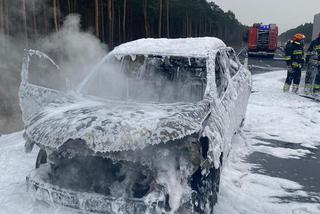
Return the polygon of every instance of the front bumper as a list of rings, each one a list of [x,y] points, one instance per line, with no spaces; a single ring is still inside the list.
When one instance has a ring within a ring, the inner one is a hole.
[[[125,199],[122,198],[120,199],[95,193],[88,193],[78,192],[71,190],[62,188],[55,185],[50,184],[47,180],[45,173],[39,172],[39,169],[36,169],[26,178],[28,191],[33,194],[36,199],[43,201],[49,204],[54,204],[63,206],[74,209],[79,210],[86,212],[116,214],[121,213],[125,214],[142,213],[148,213],[152,214],[157,213],[156,210],[162,205],[155,203],[147,206],[143,200],[131,198]]]

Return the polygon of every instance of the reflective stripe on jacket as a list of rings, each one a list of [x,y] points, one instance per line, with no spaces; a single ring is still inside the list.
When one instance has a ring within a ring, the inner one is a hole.
[[[286,56],[285,59],[287,63],[288,66],[292,66],[294,68],[302,68],[304,61],[304,51],[303,46],[301,43],[290,40],[291,41],[288,41],[285,48],[285,52]]]

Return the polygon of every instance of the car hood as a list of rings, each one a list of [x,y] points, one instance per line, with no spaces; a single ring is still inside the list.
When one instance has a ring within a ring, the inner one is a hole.
[[[202,128],[202,123],[208,115],[210,111],[210,103],[206,100],[196,103],[153,104],[144,104],[106,100],[104,101],[68,95],[60,92],[31,85],[27,85],[23,91],[30,94],[21,94],[21,102],[25,125],[25,133],[28,139],[41,146],[54,150],[58,149],[66,142],[71,139],[81,139],[85,141],[88,148],[95,152],[112,152],[142,149],[148,145],[152,145],[169,142],[199,132]],[[47,106],[41,106],[37,108],[33,107],[30,109],[38,109],[38,112],[28,112],[28,105],[32,102],[42,104],[48,102]],[[51,100],[43,100],[43,93],[46,98],[51,97]]]

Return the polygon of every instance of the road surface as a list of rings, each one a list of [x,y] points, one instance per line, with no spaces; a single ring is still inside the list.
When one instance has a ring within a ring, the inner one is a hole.
[[[264,213],[269,214],[311,214],[320,214],[320,208],[320,123],[320,104],[290,93],[283,93],[281,89],[286,75],[286,71],[275,71],[253,76],[253,90],[256,92],[251,95],[247,112],[246,123],[242,135],[234,142],[232,151],[222,173],[221,190],[218,203],[215,208],[216,214],[259,214]]]

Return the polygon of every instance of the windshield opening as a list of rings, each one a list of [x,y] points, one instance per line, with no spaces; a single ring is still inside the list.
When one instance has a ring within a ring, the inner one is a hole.
[[[86,94],[108,99],[114,99],[138,102],[152,102],[161,103],[184,102],[196,102],[202,100],[206,86],[207,80],[206,58],[165,57],[159,56],[145,56],[139,55],[137,56],[125,56],[120,60],[113,58],[107,61],[102,65],[88,82],[84,88]]]

